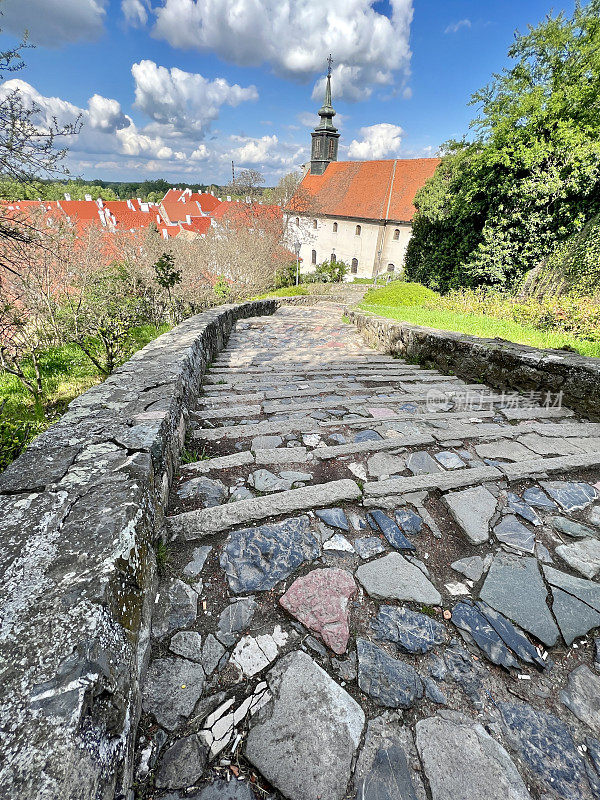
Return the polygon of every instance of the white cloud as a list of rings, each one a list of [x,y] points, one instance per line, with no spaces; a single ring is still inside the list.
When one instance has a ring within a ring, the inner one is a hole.
[[[471,28],[472,24],[470,20],[465,18],[454,23],[448,25],[443,33],[447,34],[452,33],[456,33],[462,28]]]
[[[55,48],[67,43],[83,40],[91,40],[96,38],[103,32],[107,0],[7,0],[2,5],[1,27],[21,36],[27,28],[31,43]]]
[[[336,98],[358,100],[370,96],[371,86],[392,83],[395,72],[400,72],[400,83],[409,73],[410,56],[409,38],[413,12],[412,0],[390,0],[392,12],[391,18],[373,8],[376,0],[302,0],[164,0],[164,4],[155,10],[157,20],[152,35],[168,41],[173,47],[215,52],[221,58],[240,65],[257,65],[269,62],[277,74],[308,81],[311,76],[324,70],[326,56],[331,52],[336,62],[334,73],[334,93]],[[316,92],[321,97],[321,83]]]
[[[254,86],[243,88],[236,84],[232,85],[221,77],[211,81],[196,73],[188,73],[176,68],[167,69],[147,59],[133,65],[131,70],[135,81],[135,106],[157,123],[171,126],[178,131],[197,132],[203,133],[213,120],[218,118],[222,105],[236,106],[243,102],[258,99],[258,92]]]
[[[269,160],[271,152],[280,143],[276,135],[269,136],[267,135],[260,138],[248,138],[243,145],[233,150],[231,154],[233,159],[242,165],[251,165],[262,164]]]
[[[91,127],[109,133],[113,133],[117,130],[128,126],[130,122],[126,115],[122,111],[119,102],[113,99],[105,98],[95,93],[88,101],[88,107],[89,123]]]
[[[211,154],[209,150],[205,144],[201,144],[191,153],[190,158],[191,160],[198,161],[205,160],[209,158]]]
[[[401,148],[403,129],[399,126],[388,123],[380,123],[371,126],[360,128],[361,140],[354,139],[350,144],[348,150],[348,158],[360,160],[381,159],[386,157],[399,155]]]
[[[135,27],[144,27],[148,20],[148,0],[122,0],[121,7],[126,23]]]

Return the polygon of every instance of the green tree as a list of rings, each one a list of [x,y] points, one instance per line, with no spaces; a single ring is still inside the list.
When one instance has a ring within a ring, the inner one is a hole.
[[[591,0],[587,5],[577,2],[573,15],[547,16],[543,22],[517,37],[508,54],[515,64],[498,75],[471,100],[480,110],[472,125],[475,134],[472,141],[450,142],[445,146],[442,162],[432,180],[417,194],[413,236],[408,248],[406,264],[407,276],[444,290],[450,287],[483,285],[510,286],[518,282],[524,273],[544,261],[559,243],[582,228],[586,221],[600,211],[600,0]]]

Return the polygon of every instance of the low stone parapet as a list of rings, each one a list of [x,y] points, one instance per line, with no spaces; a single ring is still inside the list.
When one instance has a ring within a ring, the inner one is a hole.
[[[237,319],[275,312],[279,302],[270,299],[217,308],[192,318],[150,343],[106,380],[77,398],[62,419],[40,436],[0,477],[0,667],[2,694],[0,705],[0,796],[18,800],[82,799],[129,797],[133,744],[140,708],[140,687],[149,657],[150,617],[155,597],[156,566],[155,547],[163,529],[170,484],[184,441],[189,402],[196,397],[207,365],[222,348]]]
[[[471,382],[481,382],[498,389],[517,392],[534,392],[539,403],[549,393],[551,403],[560,402],[589,419],[600,419],[600,359],[587,357],[560,350],[540,349],[499,339],[489,339],[415,325],[348,309],[345,313],[369,343],[386,353],[403,357],[457,376]]]

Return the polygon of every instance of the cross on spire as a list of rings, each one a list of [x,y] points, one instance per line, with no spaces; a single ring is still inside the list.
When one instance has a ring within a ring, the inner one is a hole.
[[[333,60],[332,55],[330,54],[327,60],[328,66],[328,77],[331,77]]]

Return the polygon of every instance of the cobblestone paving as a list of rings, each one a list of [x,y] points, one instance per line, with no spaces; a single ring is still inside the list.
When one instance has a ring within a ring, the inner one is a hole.
[[[160,551],[160,584],[153,624],[152,655],[144,690],[137,759],[137,797],[222,799],[285,798],[292,800],[523,800],[527,799],[589,800],[600,797],[600,659],[594,634],[600,614],[600,428],[555,405],[537,405],[379,354],[365,346],[334,304],[282,309],[273,317],[241,321],[208,374],[191,421],[187,457],[173,486],[165,550]]]

